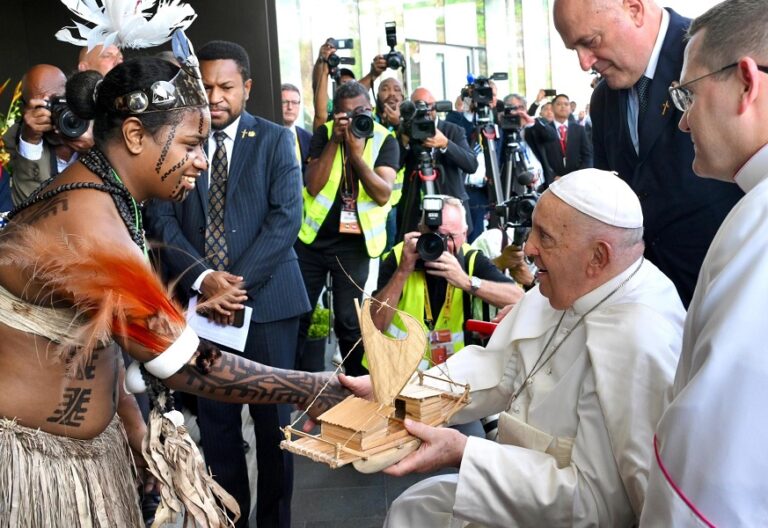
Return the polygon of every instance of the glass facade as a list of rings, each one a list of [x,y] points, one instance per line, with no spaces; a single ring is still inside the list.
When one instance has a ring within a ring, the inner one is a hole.
[[[399,50],[405,55],[407,64],[404,81],[407,92],[422,85],[430,89],[436,99],[455,101],[469,74],[476,76],[502,72],[508,74],[508,80],[496,82],[500,96],[515,92],[533,99],[540,88],[553,88],[568,95],[582,108],[589,100],[591,75],[580,70],[575,52],[565,49],[552,21],[552,0],[339,0],[275,0],[277,13],[281,76],[283,80],[301,87],[304,122],[310,125],[313,116],[311,74],[319,48],[327,38],[353,39],[353,50],[339,50],[339,55],[355,58],[355,65],[348,66],[358,78],[366,74],[375,55],[388,52],[384,28],[385,22],[396,21]],[[668,0],[662,3],[680,11],[686,16],[695,16],[715,4],[717,0],[705,0],[690,13],[690,1]],[[387,70],[382,77],[396,76],[402,79],[400,71]]]

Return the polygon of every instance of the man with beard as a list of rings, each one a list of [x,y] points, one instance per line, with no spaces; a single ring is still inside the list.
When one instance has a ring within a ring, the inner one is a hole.
[[[404,100],[404,94],[401,82],[395,78],[388,78],[381,81],[377,91],[375,119],[391,131],[397,131],[400,123],[400,105]],[[404,166],[397,172],[389,202],[392,208],[388,214],[386,223],[387,241],[385,252],[389,250],[396,243],[397,227],[397,206],[401,199],[404,175]]]
[[[206,315],[219,324],[231,325],[243,305],[253,307],[245,349],[239,355],[274,367],[293,368],[300,314],[311,310],[293,247],[301,222],[301,173],[295,155],[294,140],[288,129],[248,114],[244,109],[251,85],[249,59],[241,45],[225,41],[213,41],[199,49],[200,66],[210,105],[213,132],[206,144],[211,165],[185,203],[155,203],[147,210],[148,223],[152,235],[164,243],[163,263],[170,280],[178,280],[177,293],[184,298],[197,295],[213,304]],[[292,490],[292,459],[279,449],[280,428],[289,422],[288,406],[249,406],[249,410],[255,424],[258,472],[256,517],[259,526],[290,526],[290,501]],[[237,526],[247,527],[250,495],[241,430],[241,406],[198,399],[198,419],[206,461],[217,481],[237,499],[243,514]]]

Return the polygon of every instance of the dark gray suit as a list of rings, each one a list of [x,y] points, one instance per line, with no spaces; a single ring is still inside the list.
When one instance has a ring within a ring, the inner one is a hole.
[[[242,112],[229,166],[224,219],[230,272],[244,277],[248,296],[247,304],[253,311],[244,357],[280,368],[294,368],[299,315],[311,310],[293,247],[302,221],[301,172],[296,158],[293,134],[286,128]],[[192,294],[192,284],[202,272],[213,267],[206,263],[204,254],[208,201],[208,173],[200,178],[195,189],[183,203],[153,202],[147,209],[147,225],[150,236],[163,242],[166,247],[161,253],[163,267],[169,280],[179,278],[177,292],[182,299]],[[279,450],[280,433],[277,426],[287,424],[289,412],[287,406],[253,406],[249,408],[255,422],[259,478],[257,512],[259,526],[289,526],[292,483],[292,460]],[[240,427],[240,406],[220,403],[199,398],[198,415],[206,459],[218,481],[237,498],[244,512],[246,527],[249,504],[248,483]]]

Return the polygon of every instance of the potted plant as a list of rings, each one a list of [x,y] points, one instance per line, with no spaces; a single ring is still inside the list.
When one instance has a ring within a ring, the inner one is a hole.
[[[318,304],[312,314],[307,336],[300,358],[298,360],[298,369],[312,372],[324,371],[325,355],[325,345],[330,332],[330,310]]]

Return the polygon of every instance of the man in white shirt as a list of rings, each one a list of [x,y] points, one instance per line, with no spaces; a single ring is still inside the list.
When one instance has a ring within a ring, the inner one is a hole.
[[[451,428],[435,428],[406,420],[407,430],[424,441],[418,450],[385,471],[395,475],[458,466],[458,474],[438,476],[414,485],[392,504],[385,526],[464,526],[470,522],[486,526],[630,526],[637,522],[643,503],[652,449],[653,430],[663,410],[680,349],[684,312],[673,285],[652,263],[643,259],[642,218],[639,201],[629,187],[612,173],[589,169],[572,173],[553,183],[538,202],[525,252],[536,262],[538,283],[502,321],[485,348],[470,346],[451,357],[441,369],[457,382],[471,385],[471,403],[452,420],[460,423],[501,411],[498,442],[466,437]],[[365,380],[351,380],[350,385],[364,385]]]
[[[281,87],[281,97],[283,125],[289,128],[294,136],[296,155],[303,171],[306,167],[308,161],[310,142],[312,134],[307,131],[303,128],[297,125],[301,106],[301,94],[298,87],[289,83],[284,83]]]
[[[590,107],[594,161],[594,168],[614,171],[632,187],[640,199],[645,220],[646,255],[676,286],[685,306],[689,303],[704,256],[722,220],[743,194],[738,188],[713,180],[698,182],[690,167],[695,152],[689,137],[676,128],[680,113],[669,100],[667,89],[672,81],[679,80],[685,44],[684,35],[690,21],[669,9],[662,9],[654,0],[555,0],[553,7],[554,23],[566,47],[575,51],[582,69],[599,72],[603,79],[593,92]]]
[[[768,153],[768,17],[764,0],[726,0],[692,22],[681,77],[669,92],[681,115],[679,129],[690,134],[696,147],[693,170],[700,176],[735,184],[746,193],[722,223],[704,260],[686,320],[682,352],[672,392],[673,399],[658,424],[646,503],[641,521],[641,526],[765,526],[768,522],[768,454],[763,443],[768,434],[765,405],[768,400],[765,303],[768,298]]]

